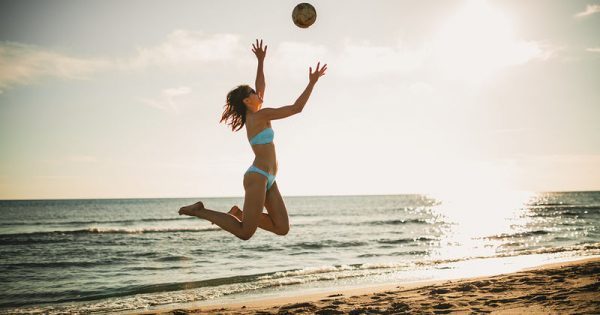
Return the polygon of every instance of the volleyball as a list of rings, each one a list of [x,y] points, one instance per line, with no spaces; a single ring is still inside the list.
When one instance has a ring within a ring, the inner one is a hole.
[[[292,13],[292,18],[295,25],[301,28],[307,28],[313,24],[316,21],[317,15],[315,8],[311,4],[307,3],[301,3],[296,5]]]

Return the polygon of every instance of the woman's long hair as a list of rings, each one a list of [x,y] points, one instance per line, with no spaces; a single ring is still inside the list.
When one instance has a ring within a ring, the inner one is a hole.
[[[243,101],[246,98],[254,91],[250,86],[246,85],[241,85],[230,91],[227,95],[226,102],[224,106],[224,110],[220,122],[224,122],[228,125],[230,125],[233,131],[237,131],[241,129],[245,124],[246,120],[246,107]]]

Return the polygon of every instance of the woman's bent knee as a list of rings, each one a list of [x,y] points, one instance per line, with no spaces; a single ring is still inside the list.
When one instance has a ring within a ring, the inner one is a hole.
[[[239,235],[238,238],[245,241],[249,240],[252,236],[253,235],[247,234],[248,235],[244,234],[243,235]]]
[[[279,235],[284,236],[288,234],[290,229],[289,225],[287,226],[282,228],[278,228],[275,232],[275,234]]]
[[[240,235],[236,235],[242,240],[248,240],[255,234],[256,228],[255,229],[249,230],[244,230]]]

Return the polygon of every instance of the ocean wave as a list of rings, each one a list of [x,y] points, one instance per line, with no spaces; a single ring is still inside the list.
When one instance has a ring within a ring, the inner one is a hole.
[[[185,256],[164,256],[166,257],[162,257],[155,259],[155,261],[160,262],[164,262],[181,261],[187,261],[192,260],[192,258]]]
[[[19,269],[32,269],[55,268],[67,268],[80,267],[84,268],[91,267],[96,267],[104,265],[114,265],[114,264],[127,262],[127,259],[116,258],[115,259],[111,259],[99,261],[65,261],[43,262],[26,262],[18,263],[0,264],[0,269],[10,270]]]
[[[116,288],[102,293],[94,292],[77,292],[78,294],[62,300],[50,299],[39,301],[44,298],[36,295],[37,301],[25,299],[24,296],[12,295],[12,302],[1,304],[0,307],[8,307],[21,306],[17,309],[3,310],[12,313],[29,313],[37,311],[50,314],[55,313],[68,313],[73,311],[86,313],[91,312],[114,312],[139,309],[143,309],[150,305],[174,304],[195,302],[233,294],[253,291],[262,289],[315,282],[367,276],[384,276],[391,273],[410,270],[417,268],[449,268],[445,264],[475,259],[557,253],[567,251],[583,252],[587,255],[600,255],[600,243],[591,243],[572,246],[555,248],[545,248],[523,251],[518,253],[448,259],[438,259],[424,260],[417,262],[391,263],[373,263],[346,265],[330,265],[259,274],[210,279],[206,280],[175,283],[166,283],[147,285],[135,285]],[[32,306],[52,302],[77,302],[82,302],[77,304],[70,304],[54,305],[47,308]],[[25,305],[17,301],[27,301]]]
[[[548,254],[566,252],[573,252],[578,251],[589,252],[589,254],[597,255],[600,254],[600,243],[588,243],[584,244],[581,244],[569,246],[553,247],[549,247],[534,249],[524,249],[517,252],[520,257],[520,255],[543,254]],[[516,254],[506,255],[509,256],[516,256]],[[504,257],[504,255],[500,255],[499,257]]]
[[[383,256],[383,254],[368,253],[364,254],[361,254],[355,257],[360,258],[365,258],[376,257]]]
[[[60,238],[52,238],[46,237],[42,238],[38,238],[33,234],[5,234],[0,236],[0,246],[30,245],[40,245],[60,243],[64,243],[66,239]]]
[[[216,231],[221,229],[218,227],[190,228],[178,228],[170,227],[172,228],[155,227],[133,228],[111,228],[97,227],[93,227],[87,229],[74,231],[77,233],[97,233],[101,234],[105,233],[112,234],[110,233],[127,234],[156,233],[186,232],[197,232]]]
[[[418,242],[425,242],[438,241],[435,239],[424,237],[419,237],[417,238],[411,238],[391,239],[383,239],[377,240],[378,243],[385,244],[402,244]]]
[[[477,259],[496,258],[523,256],[541,254],[552,254],[568,252],[579,253],[582,255],[600,255],[600,243],[584,243],[576,245],[553,247],[544,247],[532,249],[518,249],[513,251],[481,256],[467,256],[455,258],[424,261],[415,262],[415,265],[422,266],[426,266],[457,262]]]
[[[304,276],[335,272],[345,270],[352,270],[356,269],[356,266],[346,265],[341,265],[337,266],[330,266],[312,267],[300,269],[284,271],[277,272],[258,277],[258,280],[262,280],[284,278],[294,276]]]
[[[537,204],[533,205],[525,205],[526,208],[534,210],[541,210],[545,209],[550,210],[569,210],[573,209],[578,210],[580,209],[585,211],[586,210],[600,210],[600,205],[580,204]]]
[[[388,255],[392,256],[422,256],[430,254],[430,252],[425,250],[421,251],[413,251],[399,252],[395,252]]]
[[[45,236],[54,235],[69,235],[92,234],[131,234],[154,233],[194,232],[204,232],[221,230],[217,227],[182,228],[176,227],[138,227],[126,228],[104,227],[90,227],[85,229],[67,230],[42,231],[38,232],[14,233],[0,234],[0,241],[4,246],[6,241],[10,243],[11,239],[16,239],[19,237]],[[40,241],[37,239],[31,239],[31,241]],[[16,244],[11,244],[12,245],[18,245]]]
[[[9,302],[4,302],[0,303],[0,307],[8,307],[23,306],[35,304],[57,303],[78,302],[130,296],[141,294],[162,293],[200,288],[213,287],[226,284],[231,285],[251,283],[260,275],[250,275],[248,276],[237,276],[196,281],[173,283],[163,283],[147,285],[132,285],[106,290],[101,292],[97,291],[87,291],[83,290],[72,292],[65,297],[65,294],[60,292],[54,292],[42,295],[36,292],[20,294],[12,294]],[[212,296],[201,296],[197,296],[201,300]]]
[[[561,206],[576,206],[576,204],[569,204],[561,202],[553,203],[538,202],[535,202],[526,204],[527,206],[534,207],[544,207]]]
[[[102,224],[134,224],[142,222],[164,222],[173,221],[194,220],[194,217],[178,217],[174,218],[148,218],[142,219],[120,220],[91,220],[83,221],[85,220],[73,221],[38,221],[34,222],[28,221],[2,222],[1,221],[0,226],[17,226],[21,225],[32,226],[60,226],[79,225]]]
[[[571,211],[549,211],[543,212],[538,212],[530,213],[523,215],[524,217],[543,218],[551,218],[564,216],[567,217],[572,217],[576,218],[581,215],[586,213],[579,213]]]
[[[306,279],[301,281],[297,279],[296,282],[303,282],[316,281],[330,279],[338,279],[348,276],[364,276],[366,273],[371,274],[382,274],[417,267],[427,267],[462,261],[499,257],[508,257],[538,254],[548,254],[564,252],[586,252],[586,255],[595,255],[600,254],[600,243],[587,243],[571,246],[553,247],[523,250],[518,252],[508,253],[501,253],[493,255],[481,256],[471,256],[446,259],[433,259],[417,261],[397,263],[372,263],[341,265],[330,265],[318,267],[314,267],[270,273],[257,277],[257,280],[263,280],[284,279],[292,277],[305,277]],[[428,251],[409,251],[411,252],[396,253],[396,255],[427,255]]]
[[[178,303],[185,303],[210,299],[222,296],[268,288],[294,285],[313,282],[383,274],[395,271],[399,268],[406,268],[411,264],[365,264],[316,267],[262,274],[211,279],[207,280],[176,283],[165,283],[149,285],[137,285],[118,288],[99,293],[95,291],[86,292],[79,291],[67,298],[59,299],[54,296],[29,296],[32,294],[12,295],[10,302],[0,303],[1,308],[20,306],[19,309],[10,310],[10,313],[27,313],[34,312],[34,307],[22,307],[35,304],[79,302],[71,305],[53,306],[49,309],[44,309],[42,313],[68,313],[72,311],[83,312],[111,312],[144,308],[150,305],[156,305]]]
[[[520,238],[537,236],[546,235],[551,233],[550,231],[542,230],[536,230],[532,231],[513,233],[505,233],[489,236],[481,237],[482,239],[497,240],[501,240],[515,238]]]
[[[250,250],[260,252],[266,252],[281,251],[285,249],[286,248],[280,247],[275,247],[270,245],[264,244],[263,245],[255,246],[243,246],[241,247],[245,250]]]
[[[399,219],[395,220],[382,220],[365,222],[369,225],[394,225],[413,224],[429,224],[431,223],[427,220],[417,219],[405,219],[407,220],[402,219]],[[362,224],[360,225],[365,224],[366,223],[361,223]]]
[[[552,218],[563,219],[567,218],[578,219],[585,219],[591,216],[597,215],[599,214],[588,210],[571,209],[569,210],[542,211],[534,211],[521,215],[521,217],[542,218]]]
[[[357,241],[346,241],[324,240],[326,241],[304,242],[297,243],[290,245],[291,248],[302,249],[316,249],[329,248],[331,247],[336,248],[353,247],[364,246],[368,244],[367,242]]]

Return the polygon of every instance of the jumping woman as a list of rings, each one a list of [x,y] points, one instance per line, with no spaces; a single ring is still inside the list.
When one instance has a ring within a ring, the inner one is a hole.
[[[205,208],[202,202],[181,208],[178,214],[193,216],[210,221],[244,241],[251,238],[258,227],[279,235],[286,235],[289,230],[289,223],[287,210],[275,179],[277,172],[277,163],[274,142],[273,144],[274,132],[271,126],[271,121],[286,118],[301,112],[308,100],[315,85],[320,77],[324,75],[327,68],[326,64],[321,67],[319,62],[316,69],[309,68],[309,83],[293,105],[284,106],[279,108],[262,108],[265,90],[265,80],[263,70],[263,66],[268,46],[263,46],[262,40],[256,40],[252,50],[258,59],[257,73],[255,83],[256,91],[247,85],[241,85],[231,91],[227,95],[225,108],[220,121],[230,125],[233,131],[237,131],[245,127],[248,140],[255,155],[254,161],[244,175],[243,184],[245,191],[243,210],[234,205],[228,213],[219,212]],[[263,207],[267,209],[267,213],[263,213]]]

